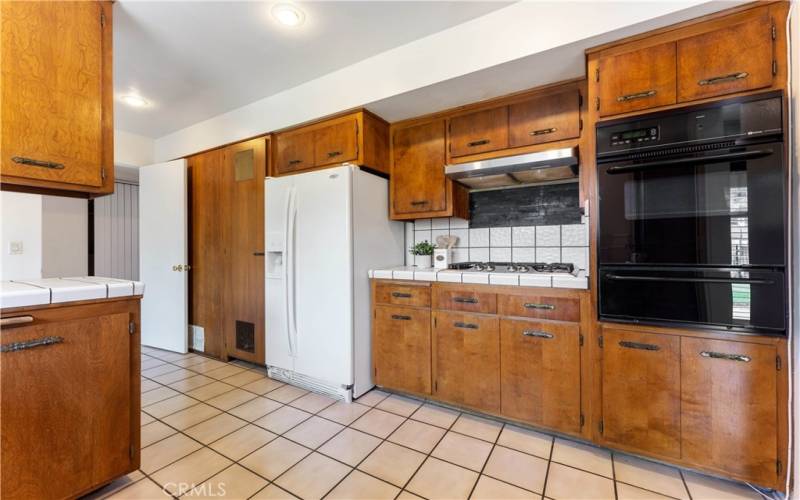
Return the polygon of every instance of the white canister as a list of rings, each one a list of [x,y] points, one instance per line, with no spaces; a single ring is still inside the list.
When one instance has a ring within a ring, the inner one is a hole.
[[[433,255],[433,267],[437,269],[447,269],[452,261],[452,250],[447,248],[435,248]]]

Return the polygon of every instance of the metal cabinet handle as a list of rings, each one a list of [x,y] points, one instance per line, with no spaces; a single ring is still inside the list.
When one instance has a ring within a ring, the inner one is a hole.
[[[656,90],[649,90],[647,91],[620,96],[616,97],[618,102],[624,102],[632,100],[651,97],[656,95]]]
[[[183,271],[183,265],[173,265],[172,270],[178,272],[179,272]]]
[[[329,158],[333,158],[342,155],[342,152],[340,151],[330,151],[332,152],[328,152],[327,154]]]
[[[15,317],[9,317],[0,319],[0,327],[5,327],[17,325],[24,324],[32,323],[34,320],[33,316],[19,316]]]
[[[653,344],[641,343],[637,342],[625,341],[620,341],[619,344],[621,347],[626,348],[643,350],[654,351],[658,351],[662,348],[660,346]]]
[[[192,266],[187,264],[187,265],[184,266],[184,270],[186,271],[190,271],[192,267]]]
[[[416,206],[426,205],[430,203],[428,200],[415,200],[411,202],[411,205]]]
[[[703,86],[729,82],[746,78],[750,74],[747,72],[739,72],[737,73],[731,73],[731,74],[704,79],[698,81],[698,85]]]
[[[460,328],[476,330],[480,327],[478,325],[473,323],[455,322],[454,325],[455,327]]]
[[[392,292],[391,296],[398,298],[411,298],[412,296],[412,294],[410,293],[398,292]]]
[[[303,162],[303,160],[297,159],[292,159],[294,160],[289,160],[288,163],[290,165],[295,165]]]
[[[537,303],[526,303],[525,302],[524,307],[528,309],[551,310],[555,310],[556,306],[551,304]]]
[[[536,130],[529,132],[529,135],[534,136],[543,135],[553,133],[557,131],[557,127],[552,127],[550,128]]]
[[[703,357],[717,359],[721,359],[734,361],[747,362],[751,362],[751,357],[745,355],[735,354],[722,353],[709,351],[703,351],[699,353]]]
[[[265,256],[265,252],[255,251],[257,252],[253,252],[253,255],[256,256]]]
[[[547,339],[552,339],[553,335],[549,333],[543,331],[533,330],[524,330],[522,333],[523,336],[533,337]]]
[[[63,337],[55,336],[49,336],[42,338],[19,342],[16,342],[0,345],[0,352],[5,353],[18,351],[41,346],[44,346],[61,343],[64,341]]]
[[[12,161],[16,163],[29,166],[33,166],[51,169],[64,169],[65,167],[62,163],[58,163],[54,162],[38,160],[30,158],[16,156],[12,157]]]
[[[482,140],[473,141],[466,144],[470,147],[474,147],[483,145],[491,143],[489,139],[480,139]]]
[[[473,297],[455,297],[454,296],[453,301],[459,303],[474,304],[478,304],[478,299]]]
[[[395,314],[390,317],[394,320],[400,320],[407,321],[413,319],[409,316],[405,315],[399,315]]]

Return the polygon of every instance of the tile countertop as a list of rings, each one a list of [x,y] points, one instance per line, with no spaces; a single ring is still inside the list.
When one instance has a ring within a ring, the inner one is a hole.
[[[425,268],[413,266],[400,266],[389,268],[370,270],[368,274],[369,278],[384,279],[446,282],[457,283],[505,285],[518,286],[581,289],[588,289],[588,276],[585,270],[580,270],[577,276],[561,274],[518,273],[480,272],[445,269]]]
[[[52,278],[24,280],[0,281],[0,308],[6,308],[44,305],[77,301],[143,295],[144,291],[144,286],[143,282],[91,276],[85,277]]]

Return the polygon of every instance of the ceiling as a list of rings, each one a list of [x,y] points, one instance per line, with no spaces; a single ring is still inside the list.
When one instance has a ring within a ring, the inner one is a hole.
[[[132,108],[120,103],[115,106],[115,128],[155,138],[293,87],[387,50],[465,22],[506,6],[509,2],[481,1],[331,1],[299,3],[306,16],[305,24],[295,29],[276,24],[269,13],[274,2],[170,2],[121,0],[114,4],[114,76],[115,96],[136,92],[151,102],[147,108]]]

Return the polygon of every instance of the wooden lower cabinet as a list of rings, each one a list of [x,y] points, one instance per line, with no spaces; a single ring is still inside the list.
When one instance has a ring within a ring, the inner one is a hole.
[[[373,356],[375,384],[413,393],[430,394],[432,385],[431,374],[431,313],[428,309],[385,306],[376,306],[374,317]]]

